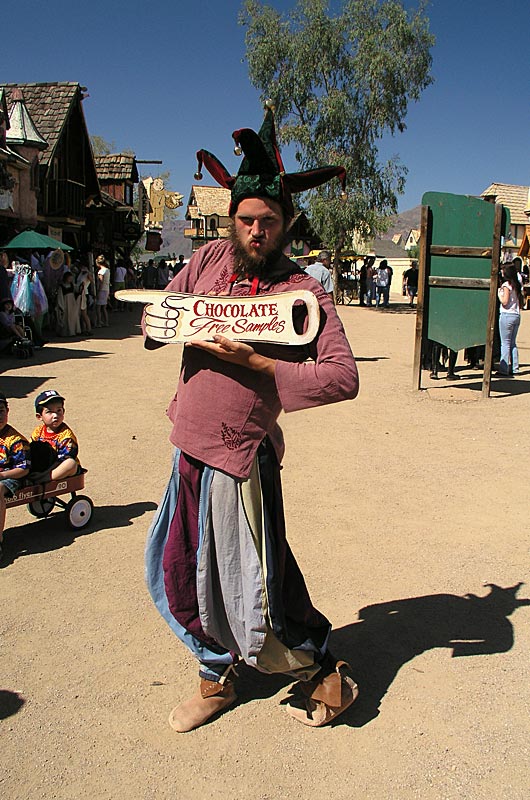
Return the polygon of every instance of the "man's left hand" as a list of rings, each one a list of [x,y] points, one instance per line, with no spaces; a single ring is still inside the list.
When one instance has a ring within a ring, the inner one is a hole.
[[[254,371],[263,372],[274,377],[275,360],[260,355],[249,345],[242,342],[234,341],[228,339],[220,335],[215,335],[212,341],[188,341],[185,346],[204,350],[224,361],[241,366]]]

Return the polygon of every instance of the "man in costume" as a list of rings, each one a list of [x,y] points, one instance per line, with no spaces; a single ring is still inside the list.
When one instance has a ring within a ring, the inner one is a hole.
[[[235,131],[236,150],[245,154],[238,176],[234,176],[208,151],[198,151],[199,173],[203,163],[221,185],[231,190],[231,237],[203,246],[168,286],[166,291],[240,297],[309,289],[317,298],[321,309],[318,335],[310,345],[246,344],[215,335],[212,341],[191,341],[185,345],[178,390],[167,412],[174,426],[170,438],[176,449],[173,473],[149,534],[146,552],[147,583],[154,601],[165,620],[199,661],[200,688],[195,695],[171,711],[170,725],[179,732],[191,731],[235,702],[234,666],[240,659],[263,673],[285,673],[298,682],[288,712],[296,719],[310,726],[322,726],[346,709],[358,694],[346,663],[338,661],[328,652],[331,623],[312,605],[303,577],[286,540],[280,479],[283,438],[277,420],[281,410],[288,412],[354,398],[359,390],[356,364],[333,303],[320,284],[282,254],[285,235],[294,214],[291,192],[315,187],[335,176],[346,179],[342,166],[286,175],[276,141],[272,111],[268,110],[259,135],[249,129]],[[164,327],[166,322],[154,304],[145,310],[146,326]],[[155,348],[161,345],[146,337],[146,347]]]

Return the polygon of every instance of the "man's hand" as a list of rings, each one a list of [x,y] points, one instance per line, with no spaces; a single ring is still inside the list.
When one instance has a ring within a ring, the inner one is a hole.
[[[221,360],[241,366],[254,371],[261,372],[273,377],[275,369],[275,360],[257,354],[251,346],[241,342],[230,340],[220,335],[215,335],[212,341],[193,341],[187,342],[185,346],[201,349],[215,356]]]

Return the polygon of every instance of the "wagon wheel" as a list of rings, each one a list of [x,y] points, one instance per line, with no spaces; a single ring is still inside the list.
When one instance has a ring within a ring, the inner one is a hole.
[[[32,515],[38,518],[44,518],[48,516],[54,508],[56,501],[54,497],[49,498],[44,498],[40,500],[36,500],[28,503],[28,509]]]
[[[83,528],[90,522],[93,511],[93,504],[90,498],[80,495],[75,497],[67,504],[66,509],[67,516],[70,527],[76,530]]]

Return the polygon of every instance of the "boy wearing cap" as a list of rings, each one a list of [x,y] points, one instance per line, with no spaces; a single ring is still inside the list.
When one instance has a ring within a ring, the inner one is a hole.
[[[31,436],[31,442],[42,442],[48,445],[52,450],[51,457],[52,462],[49,476],[49,480],[58,480],[76,474],[80,466],[78,458],[78,444],[76,436],[64,421],[64,398],[55,390],[47,390],[40,393],[35,401],[36,417],[40,424],[36,427]]]
[[[2,553],[2,545],[6,511],[6,498],[10,497],[22,486],[23,480],[29,472],[30,464],[30,452],[29,443],[25,437],[8,424],[9,405],[5,395],[0,392],[0,558]]]

